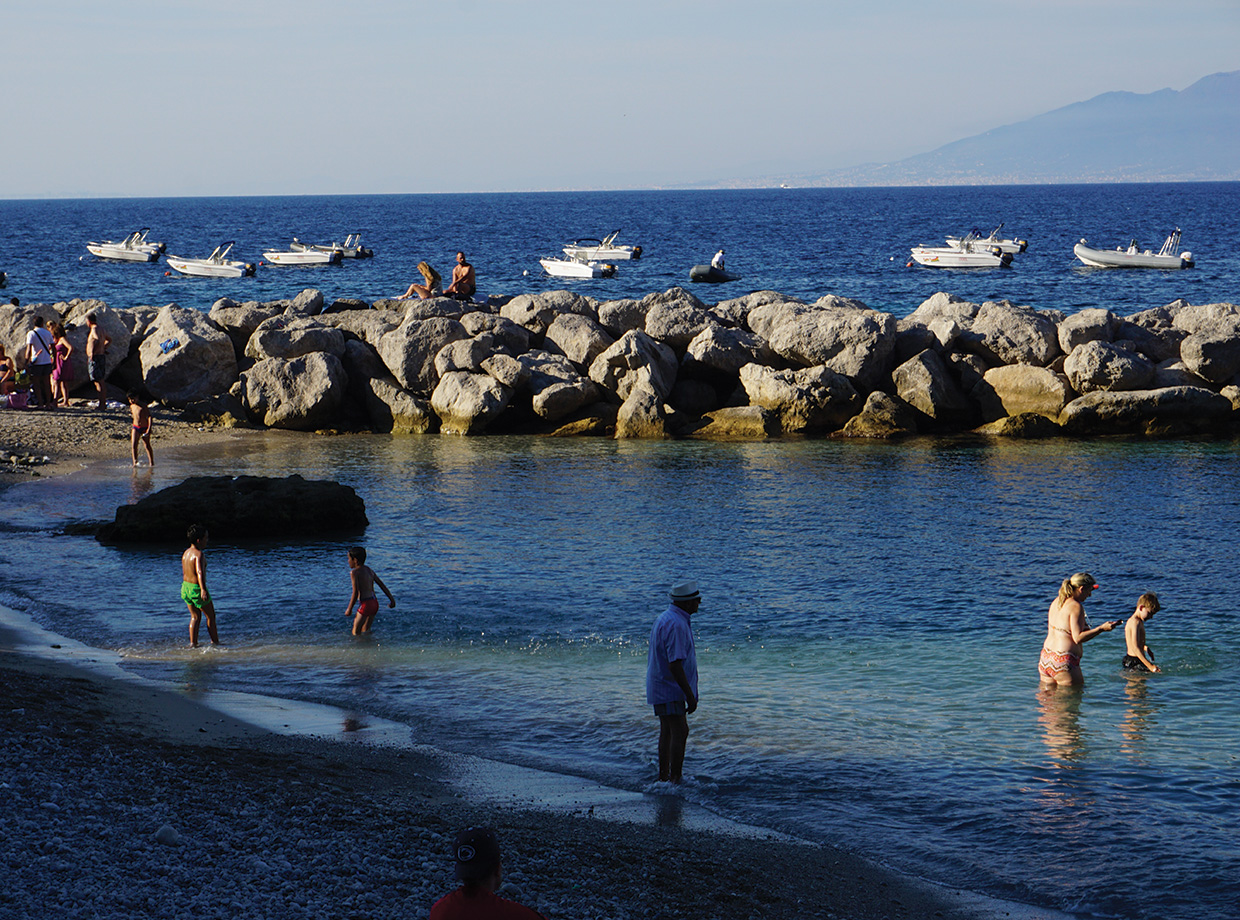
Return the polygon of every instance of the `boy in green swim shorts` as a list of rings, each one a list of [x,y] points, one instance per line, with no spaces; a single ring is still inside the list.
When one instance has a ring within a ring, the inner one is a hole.
[[[219,645],[214,608],[206,584],[204,551],[208,541],[208,531],[204,525],[196,524],[188,528],[187,535],[190,545],[182,555],[182,580],[181,595],[190,612],[190,648],[197,647],[201,621],[205,615],[209,635],[213,645]]]

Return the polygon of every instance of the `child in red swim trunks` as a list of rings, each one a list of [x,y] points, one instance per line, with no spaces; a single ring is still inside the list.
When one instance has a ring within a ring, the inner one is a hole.
[[[380,578],[365,564],[366,550],[362,547],[358,546],[348,549],[348,562],[350,569],[352,592],[345,611],[345,616],[355,616],[351,635],[358,636],[369,632],[378,608],[378,603],[373,586],[378,585],[389,599],[389,608],[394,608],[396,604],[392,594]],[[356,601],[356,613],[353,608]]]

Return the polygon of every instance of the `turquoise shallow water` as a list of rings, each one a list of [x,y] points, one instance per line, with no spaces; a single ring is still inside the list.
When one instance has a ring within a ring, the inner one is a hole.
[[[417,740],[641,789],[653,779],[654,725],[642,698],[646,634],[673,577],[697,576],[706,598],[697,618],[703,702],[691,725],[688,796],[724,814],[854,848],[930,878],[1086,915],[1141,918],[1236,917],[1240,893],[1237,638],[1232,612],[1239,584],[1229,548],[1240,517],[1235,443],[1060,442],[1020,444],[961,441],[866,445],[811,441],[739,445],[485,438],[271,437],[265,450],[226,446],[131,476],[126,458],[64,478],[19,485],[0,496],[0,601],[24,608],[55,631],[124,653],[127,667],[191,687],[245,689],[335,704],[407,722]],[[115,507],[194,471],[336,478],[359,489],[372,522],[364,537],[373,565],[398,596],[398,610],[380,610],[375,642],[359,644],[347,637],[345,546],[327,541],[211,547],[210,572],[227,650],[184,650],[186,616],[177,596],[177,549],[111,548],[57,532],[66,522],[110,517]],[[1087,607],[1094,622],[1129,614],[1140,592],[1158,590],[1165,605],[1148,634],[1166,674],[1142,679],[1123,674],[1118,632],[1086,645],[1084,692],[1039,694],[1034,668],[1048,605],[1063,576],[1090,569],[1104,586]]]

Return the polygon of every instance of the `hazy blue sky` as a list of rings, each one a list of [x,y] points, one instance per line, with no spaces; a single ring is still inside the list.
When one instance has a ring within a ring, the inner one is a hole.
[[[1207,74],[1240,69],[1240,1],[1229,0],[1061,0],[837,3],[826,0],[622,0],[618,2],[457,0],[429,3],[388,0],[216,0],[210,3],[144,0],[12,0],[5,4],[0,72],[0,197],[367,193],[665,187],[704,181],[813,172],[878,160],[893,160],[1111,90],[1182,89]]]

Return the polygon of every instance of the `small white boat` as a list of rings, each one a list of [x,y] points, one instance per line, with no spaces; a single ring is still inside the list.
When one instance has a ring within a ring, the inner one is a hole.
[[[1172,269],[1191,268],[1195,264],[1191,252],[1185,251],[1177,254],[1181,237],[1181,230],[1177,227],[1166,239],[1157,254],[1148,249],[1141,251],[1134,239],[1127,248],[1118,247],[1114,250],[1101,250],[1090,247],[1084,238],[1074,246],[1074,254],[1087,266],[1101,268],[1149,268]]]
[[[1010,266],[1013,258],[1012,253],[1004,251],[997,247],[987,247],[979,245],[970,233],[956,244],[943,247],[933,247],[919,246],[911,249],[912,258],[919,264],[930,267],[959,268],[989,268]]]
[[[571,242],[563,247],[563,252],[571,259],[590,261],[639,259],[642,253],[642,247],[614,243],[620,231],[617,230],[602,239],[587,238]]]
[[[326,252],[339,251],[343,258],[353,258],[357,259],[374,257],[373,250],[360,245],[360,233],[346,235],[344,243],[314,244],[305,244],[295,237],[290,247],[294,251],[314,250]]]
[[[616,273],[616,266],[594,260],[545,258],[540,260],[540,264],[549,275],[560,277],[584,279],[595,278],[610,278]]]
[[[122,241],[87,242],[87,250],[99,258],[111,260],[145,262],[156,261],[165,250],[165,244],[147,242],[146,238],[149,228],[143,228],[130,234]]]
[[[265,259],[273,265],[314,265],[337,264],[341,263],[343,257],[341,252],[337,250],[323,250],[311,248],[299,250],[295,249],[283,251],[275,250],[267,251],[263,253]]]
[[[235,243],[230,241],[217,247],[208,258],[197,259],[168,255],[165,260],[169,266],[182,274],[206,277],[235,277],[252,276],[256,273],[254,264],[225,258]]]
[[[945,238],[948,245],[958,247],[971,237],[974,247],[986,247],[999,248],[1001,251],[1016,254],[1025,252],[1028,244],[1026,239],[1007,239],[999,237],[999,233],[1005,224],[1002,223],[986,237],[981,237],[979,231],[975,228],[968,236],[960,238],[949,236]]]

